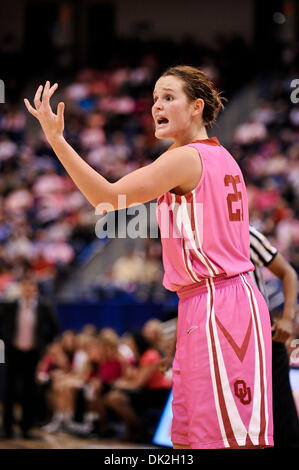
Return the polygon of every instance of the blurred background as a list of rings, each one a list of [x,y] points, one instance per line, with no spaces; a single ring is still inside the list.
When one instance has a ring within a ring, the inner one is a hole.
[[[251,224],[261,231],[299,273],[299,105],[293,80],[299,79],[299,3],[294,0],[261,1],[257,0],[183,0],[152,0],[146,3],[135,0],[76,0],[72,1],[2,0],[0,4],[0,76],[5,86],[5,102],[0,107],[0,299],[3,304],[19,297],[21,276],[29,272],[36,279],[40,294],[55,308],[59,325],[58,338],[60,350],[54,345],[51,358],[69,354],[69,365],[64,374],[72,373],[75,352],[85,350],[88,360],[98,361],[93,342],[101,337],[99,349],[103,348],[103,331],[109,327],[113,346],[130,360],[127,334],[150,323],[150,339],[161,356],[165,355],[174,331],[178,297],[162,287],[161,243],[158,238],[96,238],[95,226],[99,218],[91,206],[78,191],[45,140],[38,124],[25,110],[23,98],[33,99],[36,88],[47,80],[60,83],[53,107],[62,99],[65,103],[65,137],[81,156],[110,181],[115,181],[127,173],[153,161],[170,143],[155,140],[151,115],[152,92],[155,81],[168,66],[183,63],[197,66],[207,73],[228,101],[216,124],[209,132],[228,148],[242,169],[247,187]],[[280,282],[265,269],[270,308],[279,315],[283,301]],[[38,371],[48,375],[42,385],[51,381],[50,365],[43,362]],[[294,326],[294,338],[298,337],[299,319],[297,315]],[[148,226],[155,227],[154,217],[148,217]],[[42,409],[39,422],[48,421]],[[120,371],[113,379],[122,376]]]

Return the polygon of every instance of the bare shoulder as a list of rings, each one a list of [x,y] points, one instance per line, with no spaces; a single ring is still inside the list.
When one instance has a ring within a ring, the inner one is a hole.
[[[202,162],[198,150],[193,147],[186,146],[182,146],[169,150],[163,154],[162,154],[160,158],[165,159],[165,164],[167,160],[167,165],[172,164],[172,166],[180,177],[180,184],[175,186],[171,188],[173,192],[179,195],[185,194],[192,190],[198,185],[202,175]]]
[[[163,153],[159,158],[167,159],[172,159],[172,161],[176,161],[177,163],[181,162],[186,164],[187,163],[198,163],[200,167],[201,165],[201,160],[199,157],[199,152],[194,147],[186,146],[180,146],[182,147],[178,147],[170,149]]]

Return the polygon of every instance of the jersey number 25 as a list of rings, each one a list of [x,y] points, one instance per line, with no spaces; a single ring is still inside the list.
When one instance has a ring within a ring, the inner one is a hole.
[[[241,191],[238,191],[237,185],[240,184],[240,179],[239,175],[234,176],[230,175],[225,175],[224,182],[225,186],[232,185],[233,192],[227,194],[227,204],[229,216],[229,221],[239,221],[243,220],[243,208],[242,195]],[[232,204],[239,203],[239,208],[237,208]]]

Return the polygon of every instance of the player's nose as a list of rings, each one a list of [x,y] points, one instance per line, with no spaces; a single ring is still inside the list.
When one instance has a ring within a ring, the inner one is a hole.
[[[157,99],[153,105],[152,110],[153,110],[153,114],[154,113],[161,110],[162,109],[163,109],[162,101],[158,99]]]

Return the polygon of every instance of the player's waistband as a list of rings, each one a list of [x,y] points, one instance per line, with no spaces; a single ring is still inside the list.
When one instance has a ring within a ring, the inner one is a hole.
[[[199,282],[185,286],[178,290],[177,289],[177,294],[180,299],[191,297],[203,292],[207,292],[210,286],[213,286],[214,288],[225,287],[238,283],[240,283],[241,279],[241,274],[236,275],[231,277],[221,276],[212,278],[208,278],[204,279],[200,282]],[[247,280],[251,279],[248,273],[242,273],[242,274]]]

